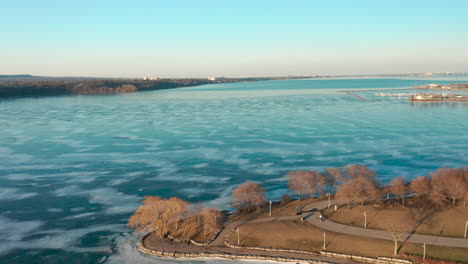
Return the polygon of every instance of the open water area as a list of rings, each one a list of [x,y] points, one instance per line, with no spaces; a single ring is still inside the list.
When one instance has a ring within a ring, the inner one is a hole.
[[[126,227],[126,222],[145,195],[174,196],[224,209],[228,208],[232,189],[249,179],[263,184],[269,199],[280,199],[287,191],[286,173],[291,170],[322,170],[354,163],[366,165],[377,172],[378,178],[385,183],[397,176],[404,176],[409,180],[420,175],[427,175],[439,167],[459,167],[468,165],[468,103],[409,103],[404,99],[389,99],[377,96],[375,91],[356,92],[361,96],[380,101],[363,101],[339,91],[394,88],[403,88],[431,83],[468,82],[468,77],[425,77],[328,79],[317,79],[218,84],[176,89],[113,95],[87,95],[8,99],[0,99],[0,263],[7,263],[221,263],[241,263],[237,261],[217,260],[174,260],[150,258],[139,254],[133,246],[131,230]]]

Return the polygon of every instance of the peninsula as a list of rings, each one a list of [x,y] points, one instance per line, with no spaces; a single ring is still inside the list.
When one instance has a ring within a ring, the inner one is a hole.
[[[129,226],[144,233],[136,247],[143,253],[160,257],[217,257],[233,259],[249,259],[272,260],[284,262],[305,262],[318,264],[333,263],[366,263],[389,264],[433,263],[437,260],[443,260],[447,263],[468,263],[467,219],[468,215],[468,168],[441,168],[426,176],[419,176],[408,182],[402,177],[395,178],[388,184],[382,184],[377,180],[375,172],[362,165],[350,164],[343,168],[328,168],[324,172],[310,171],[291,171],[287,175],[289,189],[298,199],[294,200],[288,195],[284,195],[281,201],[266,201],[264,196],[265,190],[256,182],[245,182],[232,191],[232,203],[237,209],[231,215],[214,207],[198,207],[178,198],[165,199],[155,196],[146,196],[143,204],[129,220]]]

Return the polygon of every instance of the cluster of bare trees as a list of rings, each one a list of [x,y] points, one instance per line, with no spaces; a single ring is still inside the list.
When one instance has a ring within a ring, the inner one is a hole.
[[[151,232],[155,232],[160,238],[169,237],[175,238],[187,242],[200,232],[205,236],[213,235],[220,228],[221,220],[221,212],[215,208],[195,206],[184,200],[174,197],[167,199],[163,199],[157,196],[146,196],[141,205],[128,221],[128,225],[138,231]]]
[[[390,184],[390,192],[394,194],[398,199],[399,197],[404,205],[404,199],[405,195],[411,193],[416,194],[418,198],[427,198],[437,205],[443,205],[450,204],[455,205],[461,200],[466,208],[468,201],[468,167],[461,168],[440,168],[434,172],[430,173],[430,177],[424,176],[415,177],[409,184],[403,177],[394,178]]]
[[[287,174],[289,189],[300,197],[324,195],[326,190],[336,194],[336,198],[346,203],[350,209],[350,203],[358,203],[363,204],[367,201],[379,202],[386,193],[389,198],[390,193],[404,205],[407,194],[415,194],[419,198],[426,198],[439,205],[448,204],[455,205],[462,200],[465,207],[468,203],[468,167],[458,168],[441,168],[430,174],[430,177],[422,176],[416,177],[409,183],[402,177],[395,177],[388,186],[383,186],[376,177],[376,173],[363,165],[350,164],[342,168],[327,168],[323,174],[316,171],[292,171]],[[178,198],[163,199],[157,196],[146,196],[143,203],[129,220],[128,225],[139,231],[154,232],[162,238],[167,237],[173,237],[187,242],[196,235],[202,233],[205,237],[214,234],[220,227],[221,214],[219,209],[193,205],[188,202]],[[257,183],[249,181],[240,185],[232,191],[232,203],[239,212],[249,212],[265,205],[265,190]]]
[[[307,196],[313,196],[317,194],[323,195],[326,184],[326,180],[325,176],[320,173],[316,171],[292,171],[287,174],[288,182],[289,189],[293,192],[297,194],[299,198]]]
[[[344,167],[344,171],[340,186],[338,188],[336,194],[337,199],[342,200],[346,202],[349,208],[351,202],[358,202],[362,204],[368,200],[374,200],[379,199],[380,194],[379,192],[380,184],[376,177],[376,173],[363,165],[350,164]]]
[[[431,189],[428,191],[430,199],[439,204],[445,204],[451,202],[454,206],[458,201],[463,200],[465,208],[468,202],[468,167],[467,167],[453,169],[451,168],[441,168],[431,174],[430,183]]]
[[[317,195],[321,196],[325,194],[325,190],[329,190],[331,193],[335,193],[338,198],[345,201],[349,205],[353,201],[359,201],[362,203],[370,198],[378,198],[379,194],[379,185],[374,172],[365,166],[360,165],[351,164],[343,168],[327,168],[324,173],[322,173],[315,171],[292,171],[287,174],[288,182],[288,186],[291,191],[299,196],[299,198],[307,196],[313,196]]]
[[[261,207],[265,204],[265,192],[263,188],[257,182],[248,181],[235,188],[232,192],[232,203],[236,208],[240,212],[245,212],[250,211],[253,209]]]
[[[179,198],[173,197],[168,199],[164,199],[158,196],[146,196],[141,205],[129,219],[128,225],[137,231],[148,232],[154,232],[161,238],[167,237],[176,239],[187,242],[198,234],[203,234],[204,237],[212,236],[220,229],[222,222],[222,213],[216,208],[208,207],[204,207],[199,204],[192,204]],[[233,205],[241,212],[249,211],[261,207],[265,204],[264,189],[257,183],[248,181],[234,189],[232,193]]]
[[[388,199],[391,194],[404,205],[406,197],[410,194],[416,194],[418,198],[427,198],[436,204],[441,205],[450,203],[455,206],[459,201],[463,201],[465,207],[468,203],[468,167],[458,168],[441,168],[430,174],[430,177],[422,176],[416,177],[409,183],[404,177],[397,177],[392,180],[389,185],[382,185],[376,177],[376,173],[363,165],[350,164],[342,168],[328,168],[322,173],[315,171],[292,171],[287,174],[289,188],[293,193],[297,194],[299,198],[307,196],[323,195],[325,190],[336,194],[336,198],[346,203],[349,209],[351,203],[358,203],[363,204],[368,201],[378,202],[386,195]]]

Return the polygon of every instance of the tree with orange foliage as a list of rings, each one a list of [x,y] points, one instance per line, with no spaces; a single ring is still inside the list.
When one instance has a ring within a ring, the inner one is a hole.
[[[410,186],[410,190],[418,195],[418,197],[420,197],[429,193],[431,189],[431,186],[430,181],[427,177],[423,176],[418,176],[411,181]]]
[[[232,191],[232,200],[235,207],[240,211],[248,211],[256,207],[260,207],[264,205],[265,201],[265,197],[264,196],[265,192],[263,188],[257,183],[249,181],[240,185]]]
[[[393,179],[390,184],[390,189],[391,193],[395,195],[397,198],[401,198],[403,206],[404,204],[404,196],[407,190],[407,184],[406,180],[402,177],[397,177]]]
[[[181,199],[177,198],[163,199],[157,196],[145,196],[145,199],[141,202],[143,203],[131,217],[128,222],[129,227],[135,228],[138,231],[144,231],[155,232],[161,238],[163,238],[178,228],[178,224],[188,210],[189,203]]]

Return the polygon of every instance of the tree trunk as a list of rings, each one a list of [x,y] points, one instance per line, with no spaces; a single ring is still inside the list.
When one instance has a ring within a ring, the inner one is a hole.
[[[348,200],[347,206],[348,204],[347,208],[348,207],[349,210],[350,208],[350,202]]]
[[[396,239],[394,239],[394,255],[397,255],[398,253],[398,240]]]

